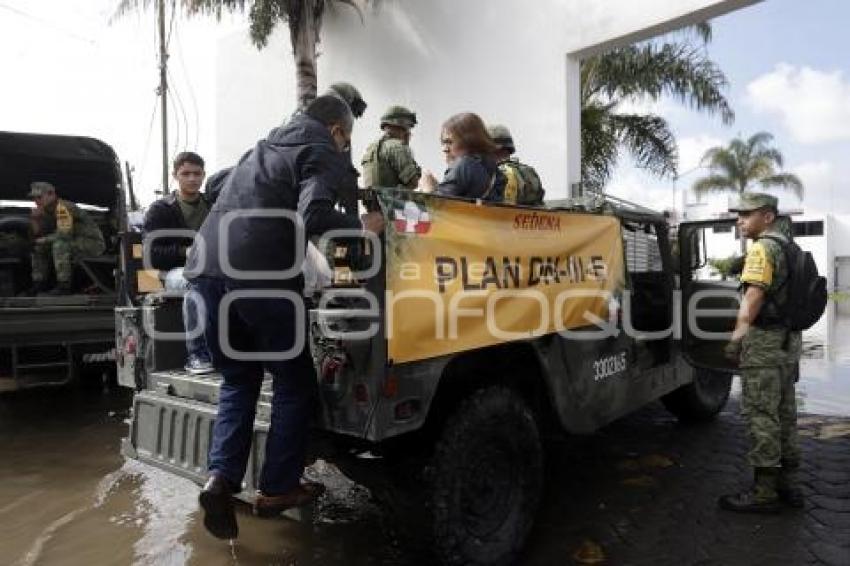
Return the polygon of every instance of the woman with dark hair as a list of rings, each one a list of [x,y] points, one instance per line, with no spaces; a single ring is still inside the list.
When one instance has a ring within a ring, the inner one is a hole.
[[[497,201],[502,201],[506,181],[499,169],[495,157],[498,147],[489,135],[483,122],[479,116],[473,113],[461,113],[450,117],[442,126],[441,139],[442,149],[448,166],[442,182],[438,183],[432,174],[426,173],[422,179],[422,186],[427,191],[443,195]]]

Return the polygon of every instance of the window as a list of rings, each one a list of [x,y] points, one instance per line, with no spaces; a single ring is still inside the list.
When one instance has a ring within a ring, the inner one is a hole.
[[[626,223],[623,231],[627,268],[630,273],[662,272],[662,259],[657,236],[652,224],[636,224]]]
[[[734,225],[732,224],[726,224],[728,225],[723,225],[713,226],[713,233],[731,233],[733,230]]]
[[[801,221],[793,223],[793,233],[794,237],[823,236],[824,232],[823,225],[823,221]]]

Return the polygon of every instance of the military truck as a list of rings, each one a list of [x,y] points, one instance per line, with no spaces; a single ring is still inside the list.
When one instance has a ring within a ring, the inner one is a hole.
[[[659,398],[683,422],[713,419],[728,400],[733,369],[722,357],[723,336],[734,324],[736,302],[734,283],[704,278],[706,231],[729,222],[682,224],[672,246],[667,219],[658,213],[610,198],[549,203],[546,209],[476,202],[403,191],[379,190],[374,194],[388,221],[384,236],[363,243],[334,239],[334,283],[320,292],[310,315],[310,341],[320,393],[315,423],[318,453],[368,485],[372,463],[401,460],[418,462],[410,479],[440,560],[447,564],[507,564],[516,561],[532,525],[543,487],[546,437],[587,434]],[[206,476],[207,453],[221,378],[193,377],[183,372],[179,297],[138,293],[134,303],[116,311],[119,382],[136,390],[129,433],[122,447],[126,455],[202,484]],[[250,501],[257,484],[269,418],[269,394],[266,389],[259,404],[251,459],[240,498]],[[129,264],[126,274],[139,289],[145,279]],[[366,453],[383,458],[355,458]]]
[[[113,149],[100,140],[86,137],[0,132],[0,392],[68,383],[78,377],[84,369],[113,371],[114,310],[120,290],[117,286],[115,272],[118,265],[118,234],[126,225],[124,189],[120,164]],[[73,294],[58,296],[28,295],[27,290],[31,288],[31,242],[29,218],[33,204],[28,195],[32,181],[48,181],[55,185],[59,197],[83,206],[102,231],[108,247],[101,257],[78,260],[74,266]],[[99,377],[103,372],[93,371]]]

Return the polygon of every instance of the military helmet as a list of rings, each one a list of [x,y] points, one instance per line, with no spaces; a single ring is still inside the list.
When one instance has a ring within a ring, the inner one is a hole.
[[[500,148],[511,153],[515,152],[514,142],[510,131],[506,126],[499,124],[494,124],[487,127],[489,135]]]
[[[328,87],[326,94],[332,95],[342,99],[348,104],[355,118],[360,118],[364,113],[367,106],[360,93],[354,86],[349,83],[343,82],[337,82]]]
[[[388,108],[381,117],[380,125],[382,127],[386,125],[391,125],[401,127],[409,130],[417,124],[416,114],[405,107],[396,105],[395,105]]]

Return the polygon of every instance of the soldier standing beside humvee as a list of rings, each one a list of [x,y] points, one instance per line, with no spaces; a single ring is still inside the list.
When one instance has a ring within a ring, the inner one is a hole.
[[[755,240],[747,254],[741,277],[743,292],[736,326],[726,350],[727,357],[740,362],[742,388],[741,404],[751,443],[748,459],[754,470],[754,481],[752,487],[740,493],[722,496],[718,504],[726,510],[749,513],[772,513],[780,511],[783,502],[793,507],[801,507],[803,503],[796,476],[800,463],[800,450],[798,446],[795,383],[801,351],[801,332],[788,328],[781,311],[789,301],[791,271],[784,248],[791,240],[777,225],[778,201],[771,195],[756,193],[743,193],[739,204],[729,210],[738,213],[738,225],[742,237],[749,237]]]

